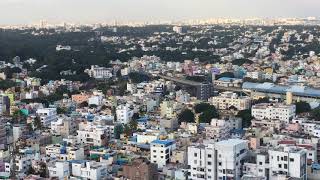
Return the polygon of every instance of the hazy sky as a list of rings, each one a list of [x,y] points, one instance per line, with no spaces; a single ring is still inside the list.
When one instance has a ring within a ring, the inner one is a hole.
[[[313,16],[320,17],[320,0],[0,0],[0,24],[18,24],[33,23],[42,20],[47,20],[50,22],[61,22],[65,21],[82,22],[84,23],[91,22],[114,21],[112,20],[123,21],[133,20],[138,21],[170,20],[192,19],[218,17],[237,17],[241,18],[257,16],[258,17],[304,17]]]

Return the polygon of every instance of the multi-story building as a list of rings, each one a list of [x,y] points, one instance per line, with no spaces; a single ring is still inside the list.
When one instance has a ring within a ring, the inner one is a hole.
[[[274,104],[270,103],[260,103],[262,104],[257,104],[252,106],[252,116],[258,120],[262,120],[266,119],[273,120],[278,120],[283,121],[289,123],[291,119],[292,119],[295,117],[296,113],[296,109],[295,105],[287,105],[278,103]]]
[[[71,176],[76,178],[79,179],[84,179],[99,180],[105,177],[107,177],[108,174],[107,169],[107,165],[104,163],[97,162],[91,161],[72,161],[71,163],[71,167],[72,171],[71,172]]]
[[[112,77],[113,76],[112,72],[112,68],[101,67],[93,65],[92,64],[91,69],[86,69],[85,72],[86,73],[91,77],[95,78],[96,79],[108,79]]]
[[[158,166],[158,168],[163,168],[170,160],[171,154],[172,156],[172,150],[173,152],[176,148],[176,144],[175,141],[171,140],[155,140],[151,142],[150,146],[151,158],[151,162],[157,164]]]
[[[153,163],[151,163],[146,159],[141,158],[133,160],[130,164],[123,165],[123,171],[122,176],[128,179],[133,180],[140,180],[142,179],[147,180],[151,180],[158,179],[158,174],[157,165]]]
[[[188,147],[188,165],[190,166],[188,179],[220,179],[240,179],[241,175],[241,169],[243,160],[246,156],[248,147],[247,141],[238,139],[231,139],[227,140],[214,143],[202,144]]]
[[[165,117],[171,119],[169,118],[174,118],[175,116],[175,105],[173,101],[163,101],[160,105],[160,111],[161,109],[160,115],[161,113],[161,117]]]
[[[285,175],[294,178],[305,180],[307,179],[307,154],[305,150],[301,148],[289,146],[287,147],[279,147],[273,150],[269,150],[270,172],[270,178],[274,178],[280,175]]]
[[[250,97],[242,96],[244,97],[239,96],[235,93],[231,92],[222,92],[224,93],[220,93],[220,95],[211,98],[211,103],[218,109],[227,110],[231,108],[236,108],[236,110],[242,110],[249,109],[251,105],[251,101]]]
[[[51,122],[51,133],[54,135],[59,135],[63,137],[67,137],[68,136],[76,133],[77,127],[77,123],[69,117],[59,117],[57,121]]]
[[[54,144],[46,146],[46,156],[54,160],[59,160],[63,161],[70,160],[83,160],[84,158],[84,150],[82,147],[66,146],[58,144]]]
[[[113,128],[108,127],[110,126],[100,125],[88,122],[81,122],[79,125],[79,130],[77,130],[77,142],[81,144],[85,144],[89,145],[100,146],[105,145],[107,141],[107,138],[110,137],[111,131],[113,134],[113,130],[114,126],[112,126]]]
[[[134,114],[132,108],[131,110],[128,104],[124,104],[126,105],[121,105],[117,106],[116,113],[117,118],[117,122],[124,124],[127,124],[131,119],[133,115]]]
[[[70,175],[70,171],[69,162],[65,161],[55,161],[53,162],[48,164],[48,167],[49,177],[54,177],[60,179],[58,180],[68,179]]]
[[[41,122],[43,126],[48,127],[52,124],[50,123],[53,122],[57,120],[57,112],[56,108],[41,108],[36,111],[37,116],[39,117]]]
[[[246,162],[244,165],[243,172],[244,174],[256,177],[265,177],[268,179],[296,179],[307,180],[307,151],[303,148],[295,146],[289,146],[279,146],[272,149],[267,152],[262,152],[257,154],[255,158],[250,162]]]
[[[212,119],[210,125],[205,126],[205,133],[207,138],[216,140],[217,141],[224,140],[230,137],[231,133],[230,135],[231,129],[231,125],[229,121],[221,119]]]

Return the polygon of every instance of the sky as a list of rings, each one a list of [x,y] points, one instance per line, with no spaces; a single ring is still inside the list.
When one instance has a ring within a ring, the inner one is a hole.
[[[311,16],[320,17],[320,0],[0,0],[0,24],[28,24],[38,22],[41,20],[46,20],[49,22],[68,22],[87,23],[121,21],[139,21],[178,20],[199,19],[216,18],[220,17],[233,18],[264,17],[270,18],[285,17],[307,17]]]

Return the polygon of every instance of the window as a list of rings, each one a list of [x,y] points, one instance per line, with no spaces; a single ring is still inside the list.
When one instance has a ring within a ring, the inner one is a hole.
[[[218,165],[221,166],[222,166],[222,162],[219,162]]]
[[[282,165],[280,164],[277,165],[279,166],[277,167],[282,168]]]
[[[197,157],[197,153],[194,153],[194,157]]]
[[[261,169],[259,169],[259,172],[263,172],[263,170]]]
[[[194,160],[194,164],[197,164],[197,160]]]
[[[287,164],[284,164],[284,169],[287,169]]]
[[[290,162],[294,162],[294,158],[290,158]]]
[[[211,169],[208,169],[208,172],[211,172]]]
[[[208,161],[208,165],[212,165],[212,163]]]
[[[288,157],[286,156],[284,156],[284,161],[287,161],[288,159]]]
[[[262,165],[264,163],[260,162],[259,161],[259,165]]]
[[[211,158],[213,156],[210,154],[208,154],[208,158]]]

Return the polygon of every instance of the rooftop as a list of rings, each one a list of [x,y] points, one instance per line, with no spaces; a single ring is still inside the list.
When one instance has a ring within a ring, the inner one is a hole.
[[[176,142],[173,140],[155,140],[150,143],[155,144],[159,144],[167,146],[174,144]]]
[[[242,86],[243,89],[246,89],[259,91],[269,93],[285,94],[287,92],[292,92],[292,94],[297,96],[312,97],[319,97],[320,99],[320,89],[317,89],[309,87],[303,86],[298,86],[294,85],[288,86],[277,85],[272,83],[260,83],[244,82]]]

